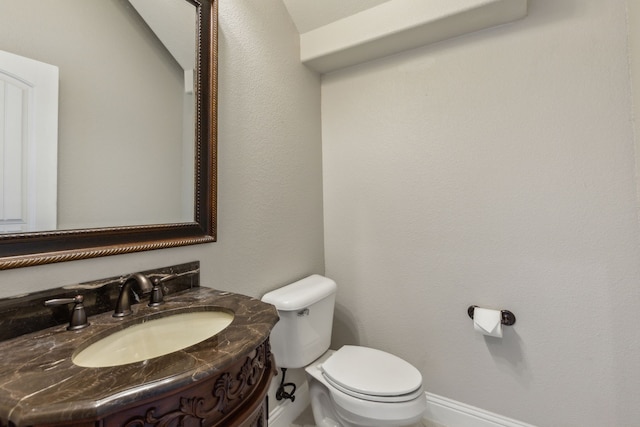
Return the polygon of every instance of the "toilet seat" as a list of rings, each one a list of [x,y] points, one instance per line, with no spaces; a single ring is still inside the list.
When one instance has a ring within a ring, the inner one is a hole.
[[[415,399],[423,394],[421,374],[415,367],[397,356],[375,349],[357,346],[344,346],[325,361],[320,368],[323,376],[329,384],[344,393],[357,398],[377,402],[405,402]]]

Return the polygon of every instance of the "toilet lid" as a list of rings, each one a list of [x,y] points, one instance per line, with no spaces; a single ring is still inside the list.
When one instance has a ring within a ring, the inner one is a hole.
[[[422,387],[422,378],[420,372],[413,366],[397,356],[375,349],[357,346],[344,346],[323,363],[321,369],[326,379],[344,391],[349,391],[369,396],[387,397],[414,394]]]

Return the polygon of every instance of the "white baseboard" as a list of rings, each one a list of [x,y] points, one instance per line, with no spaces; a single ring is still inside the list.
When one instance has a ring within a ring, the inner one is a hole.
[[[465,427],[535,427],[535,426],[505,417],[459,402],[440,396],[430,393],[426,393],[427,401],[427,408],[423,425],[428,426]]]
[[[290,427],[292,424],[309,405],[310,401],[308,384],[306,381],[297,388],[295,395],[295,401],[286,400],[273,402],[269,400],[270,410],[268,420],[269,427]]]
[[[509,418],[447,398],[426,392],[427,408],[422,424],[426,427],[535,427],[535,426]],[[296,392],[296,398],[293,403],[289,400],[270,402],[270,409],[268,425],[272,427],[290,427],[310,403],[308,383],[304,381]]]

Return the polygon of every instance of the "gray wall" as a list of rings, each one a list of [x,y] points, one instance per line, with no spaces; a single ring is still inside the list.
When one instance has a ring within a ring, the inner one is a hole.
[[[319,78],[299,63],[297,32],[280,0],[222,0],[220,4],[219,121],[218,223],[219,237],[216,243],[4,271],[0,272],[1,295],[5,296],[193,260],[201,260],[202,285],[235,291],[258,297],[267,291],[312,273],[324,273],[323,245]]]
[[[324,76],[322,86],[326,274],[338,282],[336,345],[353,341],[395,352],[420,368],[427,391],[539,426],[638,426],[640,370],[639,251],[636,185],[625,2],[530,0],[529,16],[524,20]],[[470,304],[512,310],[519,320],[501,339],[486,338],[475,332],[465,310]]]

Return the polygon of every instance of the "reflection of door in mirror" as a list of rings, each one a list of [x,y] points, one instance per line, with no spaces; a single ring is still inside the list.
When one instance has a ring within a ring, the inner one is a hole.
[[[58,72],[58,67],[0,50],[0,232],[21,232],[51,230],[56,228],[57,185]]]

